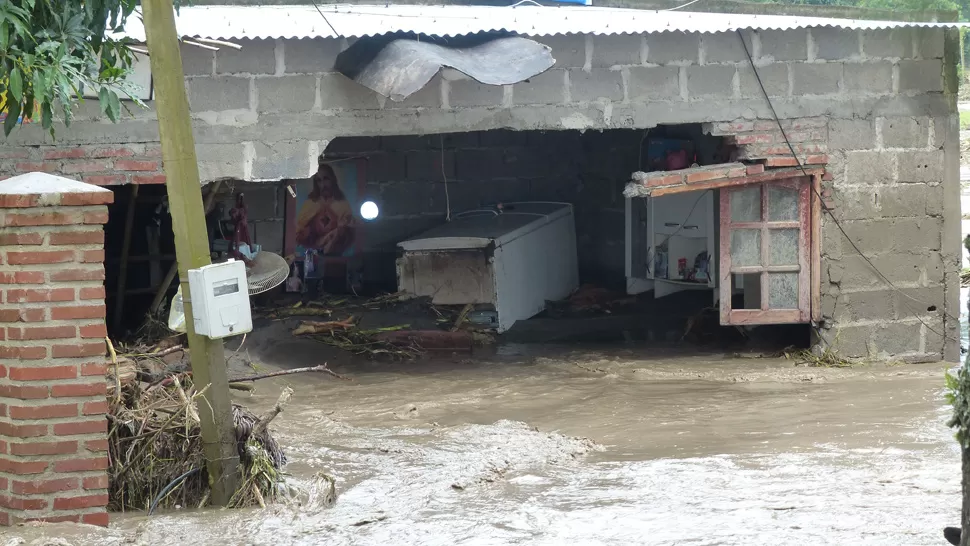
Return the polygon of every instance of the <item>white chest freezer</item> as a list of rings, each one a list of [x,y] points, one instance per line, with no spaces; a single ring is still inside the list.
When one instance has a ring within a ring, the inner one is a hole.
[[[502,212],[490,210],[476,210],[455,215],[451,221],[398,244],[402,252],[397,264],[399,290],[417,296],[430,296],[434,303],[443,305],[492,304],[498,314],[498,332],[506,331],[518,320],[530,318],[544,309],[546,302],[565,298],[579,286],[573,209],[571,204],[554,202],[504,203]]]

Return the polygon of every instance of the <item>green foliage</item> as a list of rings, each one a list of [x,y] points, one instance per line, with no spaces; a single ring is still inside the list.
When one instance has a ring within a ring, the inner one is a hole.
[[[953,407],[953,415],[947,423],[948,427],[956,429],[956,438],[963,449],[970,449],[970,372],[965,364],[954,372],[948,371],[945,376],[946,394],[946,399]]]
[[[59,115],[66,125],[71,123],[73,98],[81,94],[81,89],[97,90],[102,112],[114,122],[121,116],[121,93],[140,104],[134,94],[134,90],[125,80],[134,59],[129,40],[116,37],[137,5],[138,0],[0,0],[0,114],[6,114],[4,133],[8,136],[23,120],[38,121],[53,137],[55,115]]]

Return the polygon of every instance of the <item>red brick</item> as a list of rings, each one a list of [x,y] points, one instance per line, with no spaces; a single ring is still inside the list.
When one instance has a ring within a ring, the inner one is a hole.
[[[77,453],[78,445],[77,441],[60,441],[56,442],[9,442],[10,455],[25,456],[56,455],[72,454]]]
[[[71,404],[60,404],[33,406],[23,406],[9,405],[10,419],[46,419],[76,417],[78,416],[78,408],[76,403]]]
[[[75,290],[72,288],[58,288],[56,289],[13,289],[7,290],[7,303],[61,302],[75,300]]]
[[[752,131],[756,128],[755,124],[751,122],[724,122],[720,123],[717,123],[715,127],[715,132],[720,135],[740,133]]]
[[[54,499],[54,510],[72,510],[95,507],[102,507],[107,505],[109,496],[105,493],[100,494],[72,497],[60,497]]]
[[[54,271],[50,273],[50,281],[55,282],[93,281],[104,280],[105,275],[103,266],[99,267],[89,267],[83,268],[77,268]]]
[[[4,149],[0,149],[0,159],[24,159],[30,156],[27,150],[22,148],[6,148]]]
[[[72,245],[95,244],[103,245],[104,241],[104,234],[101,229],[90,231],[83,231],[61,232],[51,233],[49,237],[49,245]]]
[[[105,527],[109,527],[109,514],[106,512],[101,512],[97,513],[92,513],[81,515],[81,522],[85,524]]]
[[[773,142],[774,138],[772,134],[762,133],[750,133],[746,134],[736,135],[731,138],[736,145],[764,144]]]
[[[119,185],[128,183],[125,175],[89,175],[83,177],[83,181],[87,183],[100,186]]]
[[[29,518],[25,520],[27,521],[49,523],[67,523],[65,522],[77,523],[81,523],[81,515],[75,514],[70,515],[64,515],[35,518]]]
[[[25,245],[39,245],[43,244],[43,236],[38,233],[11,233],[7,234],[0,234],[0,246]]]
[[[81,365],[81,377],[96,376],[105,376],[107,372],[107,362],[95,362],[93,363],[86,363]]]
[[[44,499],[27,499],[12,497],[5,495],[0,495],[0,507],[16,510],[40,510],[48,507],[48,502]]]
[[[43,284],[46,282],[45,273],[42,271],[18,271],[14,273],[14,281],[18,284]]]
[[[5,472],[11,474],[26,475],[43,473],[48,469],[49,461],[19,461],[11,460],[0,456],[0,472]]]
[[[0,435],[8,437],[19,438],[31,438],[35,437],[46,436],[48,432],[48,426],[31,424],[19,425],[11,423],[6,423],[0,422]]]
[[[93,402],[87,402],[83,404],[82,415],[97,415],[106,414],[108,410],[107,402],[103,400]]]
[[[158,175],[137,175],[132,177],[132,183],[137,184],[143,184],[147,185],[154,184],[166,184],[166,177],[163,173]]]
[[[764,164],[759,163],[757,164],[746,165],[746,174],[751,175],[763,173],[765,168]]]
[[[56,398],[59,397],[77,397],[106,396],[106,383],[100,380],[94,383],[76,384],[69,384],[53,385],[51,388],[51,396]]]
[[[98,476],[96,477],[92,477],[84,478],[83,483],[83,488],[87,490],[94,489],[107,489],[109,486],[109,481],[107,476]]]
[[[73,379],[77,377],[78,370],[76,366],[49,366],[45,367],[37,366],[9,366],[9,376],[11,380],[18,381],[46,381],[66,379]]]
[[[61,195],[61,205],[66,206],[82,206],[105,205],[111,204],[114,200],[114,196],[113,192],[106,191],[104,192],[66,193]]]
[[[805,164],[813,165],[817,165],[826,164],[829,162],[829,156],[825,154],[820,154],[816,155],[810,155],[804,159]]]
[[[770,157],[766,159],[766,167],[790,167],[797,166],[798,162],[796,158],[788,156],[790,157]]]
[[[707,169],[686,173],[686,182],[689,184],[706,181],[725,178],[729,178],[729,169],[725,168],[719,168],[715,169]]]
[[[662,176],[648,177],[645,181],[647,187],[655,187],[677,185],[683,184],[683,174],[669,174]]]
[[[136,154],[131,149],[127,148],[99,148],[88,153],[88,156],[97,158],[110,157],[130,157]]]
[[[81,223],[91,225],[95,224],[100,225],[106,224],[108,222],[109,216],[107,211],[102,211],[100,212],[90,212],[84,213]]]
[[[811,129],[813,130],[791,131],[787,132],[788,141],[792,143],[812,141],[824,141],[827,137],[826,132],[821,129]]]
[[[3,403],[0,403],[0,417],[7,417],[7,405]],[[3,445],[4,449],[0,452],[5,453],[5,444]]]
[[[79,472],[105,470],[108,468],[108,456],[99,456],[94,458],[82,459],[73,459],[54,462],[54,472]]]
[[[0,195],[0,208],[25,208],[38,206],[40,196],[32,194],[12,194],[10,195]],[[7,224],[11,226],[16,224]]]
[[[7,376],[7,370],[6,366],[2,365],[0,365],[0,378],[6,378]]]
[[[75,257],[74,251],[70,250],[62,250],[58,251],[7,252],[9,265],[31,265],[44,264],[65,263],[73,261]]]
[[[115,169],[122,171],[155,171],[159,170],[160,166],[158,161],[150,161],[138,160],[123,159],[115,161]]]
[[[92,161],[88,162],[66,162],[60,171],[66,174],[70,174],[87,173],[108,171],[111,170],[110,164],[105,161]]]
[[[85,447],[88,451],[95,452],[106,452],[109,450],[108,441],[107,439],[99,439],[95,440],[90,440],[85,443]]]
[[[84,251],[81,251],[81,257],[79,261],[82,263],[103,263],[105,258],[104,250],[88,250]]]
[[[79,484],[77,478],[59,478],[54,480],[38,480],[25,482],[14,480],[11,491],[19,495],[42,495],[48,493],[56,493],[60,491],[69,491],[73,489],[78,489]]]
[[[85,150],[79,147],[73,148],[65,148],[46,151],[43,155],[43,159],[47,160],[62,159],[73,159],[86,157]]]
[[[26,227],[41,226],[64,225],[74,225],[80,223],[82,219],[81,215],[75,212],[34,212],[12,213],[6,214],[2,219],[2,224],[9,227]]]
[[[53,433],[57,436],[66,436],[88,434],[105,433],[107,430],[107,419],[95,419],[97,420],[75,421],[53,425]]]
[[[11,526],[12,522],[9,513],[4,511],[0,511],[0,527],[4,527]]]
[[[20,322],[39,322],[45,320],[45,309],[0,309],[0,323],[7,322],[7,323]]]
[[[85,339],[96,338],[103,338],[107,336],[106,327],[102,322],[98,324],[94,324],[81,326],[79,328],[80,337]]]
[[[95,287],[85,287],[80,289],[79,294],[79,300],[105,299],[105,290],[103,286],[99,286]]]
[[[77,334],[75,326],[62,326],[44,327],[36,326],[34,327],[12,327],[8,328],[8,335],[10,340],[26,340],[49,339],[64,339],[76,337]]]
[[[4,492],[8,490],[8,479],[5,477],[0,477],[0,492]]]
[[[52,320],[69,320],[84,319],[105,318],[105,306],[103,305],[83,306],[59,307],[55,307],[50,310]]]
[[[14,167],[16,171],[23,172],[45,172],[49,173],[58,171],[60,168],[60,164],[55,162],[19,162],[21,163],[16,163]]]
[[[46,399],[49,395],[48,387],[44,386],[31,386],[6,384],[0,386],[0,397],[12,398],[21,400],[36,399]]]
[[[91,342],[66,345],[52,345],[52,356],[55,358],[71,358],[93,356],[100,356],[106,354],[106,346],[104,342]]]
[[[20,347],[0,346],[0,358],[28,360],[40,360],[47,357],[47,347]],[[11,368],[11,379],[15,379],[14,377],[13,368]]]

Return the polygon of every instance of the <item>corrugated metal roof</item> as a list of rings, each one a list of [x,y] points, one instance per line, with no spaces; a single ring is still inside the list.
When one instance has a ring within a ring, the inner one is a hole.
[[[790,16],[707,13],[676,11],[654,11],[586,6],[545,6],[522,5],[513,7],[438,5],[323,5],[321,9],[327,20],[312,6],[189,6],[181,8],[177,21],[179,33],[184,36],[214,39],[342,37],[352,38],[402,32],[441,36],[455,36],[490,31],[507,31],[530,36],[544,36],[560,34],[594,34],[598,35],[679,32],[715,33],[740,29],[771,30],[822,27],[837,27],[849,29],[879,29],[905,27],[960,26],[959,23],[925,23],[859,20]],[[131,18],[126,35],[138,40],[145,40],[140,20]]]

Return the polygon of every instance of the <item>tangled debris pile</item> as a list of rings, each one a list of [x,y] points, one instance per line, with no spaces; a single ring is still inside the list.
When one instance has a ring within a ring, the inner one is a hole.
[[[208,477],[205,464],[197,405],[206,387],[199,389],[193,384],[191,372],[186,371],[184,349],[170,339],[165,348],[149,351],[144,347],[117,355],[111,348],[112,360],[108,372],[109,468],[109,508],[116,511],[145,510],[151,513],[158,508],[207,506],[209,498]],[[291,392],[287,388],[274,409],[265,416],[259,417],[240,405],[233,405],[232,410],[243,480],[231,502],[232,507],[263,505],[275,499],[285,491],[282,469],[287,460],[284,452],[272,436],[267,426],[281,411]]]

